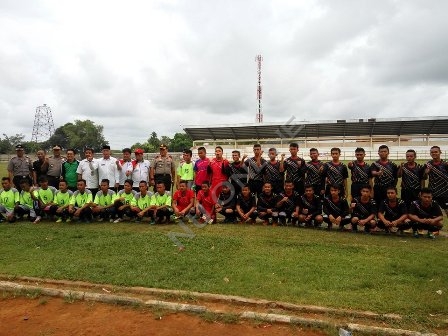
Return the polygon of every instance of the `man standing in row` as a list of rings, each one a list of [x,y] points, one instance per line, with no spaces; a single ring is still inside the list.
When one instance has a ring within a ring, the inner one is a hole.
[[[32,163],[29,157],[24,155],[24,147],[20,144],[16,146],[16,152],[17,156],[13,157],[9,162],[8,167],[8,172],[10,181],[12,181],[12,187],[17,189],[20,194],[20,190],[21,192],[20,181],[23,179],[27,179],[32,185],[32,169],[33,171]]]
[[[154,159],[150,169],[150,185],[155,186],[157,181],[160,181],[164,183],[166,191],[170,191],[173,180],[173,177],[175,177],[175,166],[174,162],[172,158],[168,153],[168,149],[165,144],[161,144],[159,148],[161,153]]]
[[[103,157],[98,160],[98,175],[97,188],[99,188],[99,181],[106,179],[110,181],[111,187],[117,190],[119,186],[119,172],[118,167],[119,163],[117,159],[111,156],[110,147],[109,145],[104,145],[102,151]]]
[[[61,148],[58,144],[53,147],[53,156],[45,158],[45,162],[43,164],[41,168],[42,171],[46,171],[46,176],[48,180],[48,184],[56,189],[59,188],[59,183],[62,172],[62,165],[65,160],[61,155]]]

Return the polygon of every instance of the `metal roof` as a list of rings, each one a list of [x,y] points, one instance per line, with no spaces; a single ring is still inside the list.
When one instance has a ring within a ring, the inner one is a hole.
[[[426,117],[424,118],[416,118],[376,119],[377,118],[364,119],[323,121],[291,121],[283,123],[239,124],[235,124],[208,126],[184,126],[184,130],[194,141],[199,140],[224,140],[265,139],[286,138],[290,139],[335,137],[384,136],[437,135],[448,136],[448,117]]]

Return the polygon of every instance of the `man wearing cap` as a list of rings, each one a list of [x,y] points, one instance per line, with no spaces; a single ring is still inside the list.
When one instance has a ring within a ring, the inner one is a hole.
[[[13,186],[18,190],[19,194],[21,190],[20,185],[20,181],[23,179],[27,179],[32,185],[32,169],[33,171],[32,163],[29,157],[24,155],[24,147],[20,144],[16,146],[16,152],[17,156],[13,157],[10,161],[7,168],[10,180],[13,182]]]
[[[110,188],[118,189],[119,185],[119,168],[118,170],[119,163],[116,158],[110,156],[111,152],[110,151],[110,145],[104,145],[102,150],[103,158],[98,160],[98,171],[99,181],[102,181],[104,179],[108,179],[110,182]]]
[[[139,185],[141,181],[149,182],[150,164],[149,160],[145,160],[143,156],[144,152],[142,149],[138,148],[134,152],[135,156],[135,160],[132,161],[133,165],[132,177],[133,183],[133,188],[135,191],[140,192]]]
[[[171,190],[172,178],[175,177],[175,167],[174,162],[172,158],[168,153],[168,147],[164,144],[160,144],[160,154],[154,159],[150,169],[150,181],[151,185],[155,186],[156,182],[160,181],[164,183],[166,192]]]
[[[51,186],[57,188],[59,187],[59,183],[62,171],[62,165],[65,160],[61,155],[61,147],[58,145],[53,145],[53,156],[47,157],[43,165],[42,166],[41,170],[47,171],[46,176],[47,174],[48,184]]]

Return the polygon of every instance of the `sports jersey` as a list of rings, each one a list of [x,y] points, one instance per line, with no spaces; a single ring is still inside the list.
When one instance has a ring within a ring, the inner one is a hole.
[[[423,179],[425,166],[415,163],[415,165],[412,169],[407,162],[401,167],[402,169],[402,185],[401,183],[402,188],[410,189],[415,190],[420,190],[421,186],[421,182]]]
[[[324,217],[329,217],[327,216],[331,215],[336,218],[340,216],[342,218],[347,217],[349,214],[349,207],[346,199],[344,198],[339,197],[337,201],[333,201],[330,197],[325,197],[323,201],[323,209]]]
[[[92,192],[89,190],[87,189],[83,192],[85,193],[82,193],[78,190],[75,191],[72,196],[70,201],[70,205],[75,205],[73,206],[81,207],[85,205],[87,203],[91,203],[92,201]]]
[[[369,197],[369,201],[365,203],[362,202],[361,197],[357,197],[352,200],[352,203],[355,203],[355,207],[352,210],[352,215],[353,217],[357,217],[361,219],[364,219],[368,217],[373,214],[376,215],[377,213],[377,205],[374,199]]]
[[[392,186],[396,186],[398,169],[397,165],[393,161],[388,161],[384,163],[378,160],[371,164],[371,172],[376,171],[376,172],[380,171],[384,172],[379,176],[375,176],[374,181],[375,186],[381,186],[385,187]]]
[[[165,192],[163,195],[158,194],[160,193],[154,193],[156,194],[152,195],[150,205],[161,206],[165,205],[169,207],[171,207],[172,201],[171,195]]]
[[[24,190],[23,189],[20,193],[20,195],[19,199],[20,205],[25,205],[29,207],[29,208],[33,208],[34,202],[34,201],[31,195],[31,192],[28,192]]]
[[[181,190],[177,190],[174,194],[172,199],[176,201],[177,208],[181,211],[185,209],[189,204],[190,206],[191,201],[194,197],[194,192],[190,189],[188,189],[183,192]]]
[[[288,213],[291,213],[295,211],[298,203],[299,195],[297,192],[293,191],[290,196],[285,193],[287,192],[283,192],[278,195],[278,201],[279,201],[285,197],[289,198],[283,203],[279,209],[279,211],[284,211]]]
[[[219,195],[217,202],[220,205],[225,209],[231,208],[229,209],[235,209],[236,203],[236,198],[230,191],[227,193],[221,192]]]
[[[344,180],[348,178],[348,171],[347,167],[344,163],[340,162],[337,164],[331,161],[326,163],[323,166],[322,177],[326,178],[328,183],[328,184],[332,185],[335,184],[339,186],[344,186]]]
[[[126,205],[130,205],[132,202],[134,198],[134,196],[138,193],[134,190],[131,190],[131,192],[129,194],[124,191],[126,190],[120,190],[117,194],[116,199],[123,198],[124,198],[124,201],[121,202]]]
[[[323,165],[323,161],[310,161],[306,163],[306,168],[305,173],[306,171],[305,183],[314,186],[321,186],[323,185],[323,181],[320,170]]]
[[[208,191],[206,195],[203,190],[200,190],[197,195],[197,199],[198,203],[202,205],[206,211],[210,214],[213,212],[213,208],[215,204],[211,191]]]
[[[211,185],[214,186],[218,185],[220,183],[228,180],[228,176],[227,175],[229,163],[226,159],[217,160],[216,158],[215,158],[210,161],[209,168],[209,169],[211,176]]]
[[[112,190],[108,189],[105,195],[101,190],[96,193],[93,203],[100,206],[107,206],[112,205],[116,198],[116,193]]]
[[[316,216],[322,213],[322,202],[321,202],[319,197],[315,195],[314,194],[312,200],[308,199],[305,195],[301,195],[298,200],[299,210],[301,214]],[[303,211],[305,209],[308,211]]]
[[[132,176],[133,183],[133,187],[138,187],[140,182],[140,181],[144,181],[148,182],[149,180],[149,176],[150,164],[149,160],[144,160],[140,161],[134,160],[132,162],[133,167]]]
[[[203,182],[208,181],[210,181],[210,175],[208,171],[208,167],[211,161],[207,158],[204,159],[200,159],[196,160],[193,168],[196,173],[195,180],[195,184],[200,186]]]
[[[265,177],[267,182],[277,183],[280,182],[283,184],[284,174],[283,172],[280,172],[280,162],[276,160],[273,164],[272,161],[267,161],[265,172]]]
[[[369,181],[371,177],[371,169],[369,165],[365,162],[360,163],[356,160],[352,161],[352,165],[348,167],[351,171],[351,180],[353,183],[357,183],[365,185],[369,184]]]
[[[429,169],[429,175],[428,173],[429,181],[429,187],[432,191],[434,197],[448,196],[448,162],[442,160],[437,163],[432,160],[426,163],[425,168]]]
[[[259,181],[263,181],[264,179],[265,172],[266,170],[267,162],[264,158],[260,158],[260,166],[257,165],[257,162],[255,157],[251,157],[253,158],[246,159],[244,163],[247,168],[248,166],[248,179],[250,180]]]
[[[230,180],[232,184],[237,184],[241,187],[247,183],[247,174],[248,176],[247,167],[240,161],[236,162],[234,162],[230,163],[229,168],[229,172]]]
[[[141,210],[147,209],[151,204],[152,193],[148,192],[144,195],[144,196],[139,193],[137,193],[131,203],[132,206],[136,206],[137,207]]]
[[[305,173],[306,169],[306,164],[305,160],[299,157],[294,158],[290,157],[284,161],[284,165],[286,174],[286,179],[295,182],[300,182],[304,180]]]
[[[269,195],[263,192],[259,194],[257,204],[257,208],[258,212],[265,212],[269,209],[274,210],[276,209],[276,205],[279,199],[277,195],[273,193],[269,194]]]
[[[442,211],[439,205],[436,201],[432,201],[430,205],[431,206],[425,207],[423,206],[420,200],[419,200],[412,202],[409,210],[409,214],[415,215],[419,218],[421,219],[430,218],[435,218],[441,216],[442,216]]]
[[[48,188],[46,189],[40,188],[36,188],[38,189],[34,190],[34,194],[36,198],[45,205],[45,204],[52,203],[54,199],[54,196],[57,190],[56,188],[52,186],[48,186]]]
[[[12,188],[8,190],[0,189],[0,204],[4,206],[7,210],[12,211],[17,203],[19,203],[20,199],[20,196],[18,190],[14,188]]]
[[[236,204],[240,207],[244,214],[245,213],[249,212],[253,207],[256,207],[256,198],[254,194],[252,193],[249,194],[248,198],[246,198],[240,193],[237,197]]]
[[[54,203],[58,205],[59,206],[64,206],[70,204],[71,197],[73,196],[73,192],[69,190],[68,190],[65,192],[58,190],[55,195],[54,199]]]
[[[193,168],[194,164],[192,162],[188,163],[186,162],[182,162],[178,167],[177,171],[177,175],[180,176],[180,180],[191,181],[194,179],[194,172]]]
[[[391,205],[391,202],[387,199],[383,201],[380,205],[379,210],[378,212],[383,214],[385,218],[389,221],[393,221],[408,213],[408,210],[404,201],[398,198],[394,206]]]

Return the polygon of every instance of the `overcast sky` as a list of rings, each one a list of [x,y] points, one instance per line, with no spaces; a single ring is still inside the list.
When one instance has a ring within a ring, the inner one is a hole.
[[[51,107],[56,128],[76,119],[89,119],[104,126],[104,135],[115,149],[146,141],[152,131],[169,136],[182,131],[182,126],[202,124],[251,123],[255,122],[257,75],[255,55],[263,54],[262,73],[264,121],[285,122],[294,116],[298,120],[331,120],[336,119],[438,116],[448,115],[448,1],[432,0],[373,0],[369,1],[299,0],[238,0],[218,1],[208,0],[112,1],[80,0],[74,1],[52,0],[0,0],[0,131],[9,135],[22,132],[30,141],[36,107],[45,103]]]

